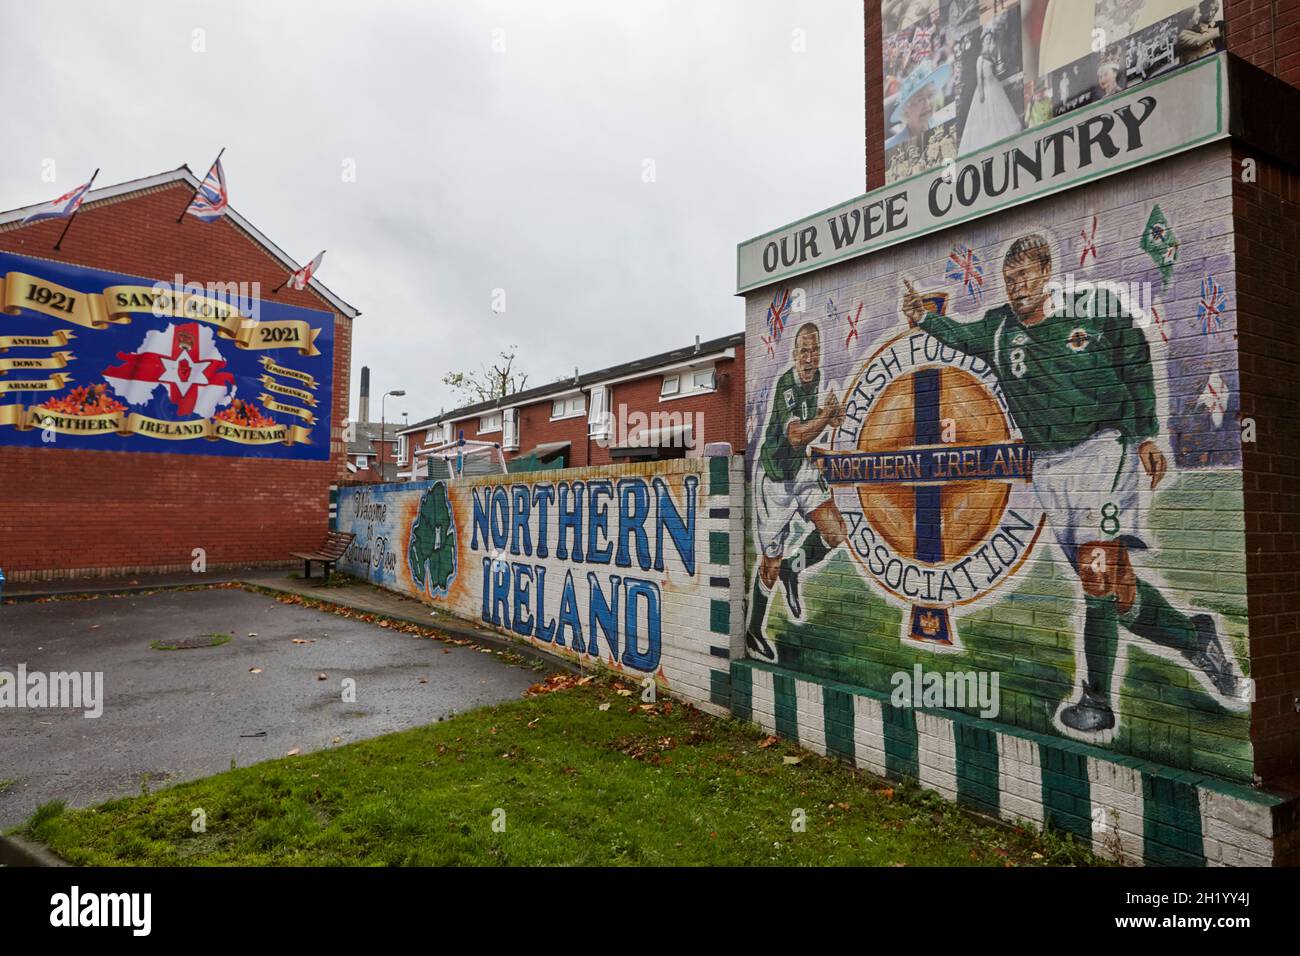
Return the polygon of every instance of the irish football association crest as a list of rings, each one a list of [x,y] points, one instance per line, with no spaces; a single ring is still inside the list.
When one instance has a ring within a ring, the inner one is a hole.
[[[845,418],[829,449],[815,449],[812,458],[828,483],[849,530],[848,546],[865,575],[903,609],[902,640],[938,650],[960,649],[953,611],[974,607],[1017,575],[1032,551],[1045,521],[1031,488],[1032,463],[988,364],[949,348],[917,328],[886,341],[866,362],[845,394]]]

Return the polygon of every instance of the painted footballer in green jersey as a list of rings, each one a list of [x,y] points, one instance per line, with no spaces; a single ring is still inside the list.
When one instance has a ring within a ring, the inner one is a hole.
[[[1157,436],[1156,397],[1149,345],[1140,327],[1111,292],[1077,293],[1065,307],[1032,324],[1026,324],[1009,304],[987,312],[982,320],[963,324],[948,316],[931,314],[921,320],[919,327],[942,342],[983,361],[993,367],[1026,445],[1034,452],[1052,452],[1074,447],[1103,429],[1114,428],[1127,440],[1139,443]]]
[[[820,331],[812,322],[801,325],[794,336],[793,365],[778,379],[759,455],[761,467],[753,487],[755,518],[761,552],[748,607],[747,648],[754,655],[773,662],[777,655],[764,633],[771,589],[780,579],[791,618],[802,619],[798,582],[799,574],[824,559],[847,538],[847,528],[819,472],[808,459],[807,446],[827,429],[836,429],[843,420],[843,409],[834,392],[828,392],[824,402],[819,401],[821,356]],[[813,526],[800,548],[788,559],[783,556],[786,540],[796,516]]]
[[[811,381],[806,383],[799,379],[793,367],[780,376],[773,394],[772,406],[760,453],[760,462],[766,475],[772,480],[785,481],[793,478],[804,462],[805,456],[803,449],[796,451],[790,442],[788,431],[791,420],[805,424],[819,418],[818,402],[821,378],[820,369],[815,373]]]
[[[1078,701],[1060,708],[1058,718],[1063,730],[1083,735],[1108,734],[1115,728],[1114,694],[1119,625],[1151,644],[1178,652],[1201,673],[1222,702],[1237,702],[1237,679],[1210,614],[1189,615],[1173,607],[1157,588],[1137,576],[1128,549],[1146,547],[1137,534],[1139,499],[1137,473],[1139,463],[1154,491],[1167,471],[1166,457],[1154,439],[1159,432],[1150,345],[1134,317],[1111,292],[1057,298],[1057,308],[1051,308],[1052,253],[1046,237],[1026,234],[1010,244],[1002,267],[1008,303],[967,324],[927,312],[923,298],[906,279],[901,309],[910,323],[947,345],[984,361],[993,369],[1016,424],[1034,456],[1034,487],[1062,550],[1080,578],[1085,600],[1082,652],[1083,681]]]

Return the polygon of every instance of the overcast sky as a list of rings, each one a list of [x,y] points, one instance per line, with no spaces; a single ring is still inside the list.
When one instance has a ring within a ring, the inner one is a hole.
[[[101,166],[100,186],[189,165],[200,177],[222,145],[232,205],[299,262],[328,249],[318,279],[364,313],[354,324],[352,409],[362,364],[372,367],[373,416],[382,391],[403,387],[408,397],[388,401],[389,420],[425,418],[457,402],[440,380],[447,370],[476,368],[515,343],[531,385],[629,360],[743,328],[743,301],[733,296],[737,242],[863,192],[863,12],[861,0],[519,0],[515,2],[132,2],[5,3],[0,87],[9,92],[5,159],[0,168],[0,209],[48,200]],[[58,183],[41,182],[45,159],[55,159]],[[505,289],[505,313],[492,312],[494,289]],[[355,182],[343,182],[344,160],[355,160]]]

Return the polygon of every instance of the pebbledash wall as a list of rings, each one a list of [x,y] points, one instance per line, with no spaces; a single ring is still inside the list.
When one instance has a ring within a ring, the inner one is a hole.
[[[181,274],[188,283],[259,283],[265,300],[297,307],[317,325],[333,325],[333,367],[314,384],[329,391],[330,420],[313,423],[309,460],[288,460],[273,451],[239,454],[231,442],[187,442],[203,449],[170,454],[178,443],[135,438],[130,450],[101,450],[67,439],[18,445],[0,441],[0,567],[10,580],[190,570],[196,548],[203,548],[208,568],[285,563],[291,551],[314,550],[326,532],[329,487],[343,472],[346,457],[341,431],[347,414],[352,320],[314,290],[270,292],[284,282],[289,270],[253,237],[227,218],[209,224],[190,219],[176,223],[195,185],[175,178],[165,183],[84,204],[59,252],[52,249],[67,220],[0,225],[0,251],[135,277],[143,286]],[[77,328],[78,339],[68,344],[78,360],[73,385],[95,385],[103,365],[91,367],[78,351],[106,333],[45,318],[50,330]],[[138,336],[166,322],[143,314],[130,317]],[[0,318],[0,334],[8,335],[27,315]],[[241,357],[230,340],[217,340],[227,360]],[[293,367],[295,352],[274,360]],[[5,358],[34,354],[18,348]],[[25,271],[45,274],[39,262]]]
[[[740,581],[742,575],[743,465],[738,456],[556,470],[529,474],[344,487],[338,491],[337,528],[357,535],[339,568],[453,614],[529,641],[536,647],[580,663],[601,662],[634,678],[652,677],[673,694],[718,712],[730,659],[741,652]]]
[[[1297,692],[1294,404],[1295,330],[1269,316],[1297,287],[1296,177],[1288,165],[1224,139],[841,262],[746,292],[749,511],[746,526],[747,659],[731,663],[730,710],[800,744],[889,777],[910,779],[987,813],[1073,832],[1103,854],[1152,865],[1299,863],[1296,790]],[[1048,250],[1059,304],[1102,282],[1124,303],[1117,323],[1054,320],[1041,326],[1060,342],[1041,341],[1010,312],[1003,268],[1013,247]],[[1128,614],[1107,595],[1089,599],[1067,548],[1107,538],[1124,543],[1099,558],[1127,560],[1140,583]],[[1025,444],[1095,413],[1124,430],[1050,456]],[[810,420],[834,401],[843,403],[844,418],[797,450],[782,442],[789,422]],[[1079,402],[1112,367],[1133,390],[1112,408],[1084,410]],[[1007,376],[1029,375],[1043,395],[1036,420],[1012,415]],[[1113,727],[1068,715],[1092,680]],[[995,709],[950,696],[958,675],[969,690],[999,679]],[[1209,666],[1196,653],[1211,632],[1221,641],[1229,668]],[[906,314],[912,288],[929,312],[952,319],[913,326]],[[1153,489],[1141,445],[1149,436],[1167,471]],[[815,377],[800,376],[799,344],[815,341]],[[756,582],[765,553],[780,569],[769,591]],[[1140,425],[1144,376],[1152,388],[1153,427]],[[1282,84],[1254,77],[1274,105],[1283,108]],[[1044,354],[1056,356],[1052,369],[1026,367]],[[1250,327],[1239,337],[1238,294]],[[1252,466],[1243,480],[1243,435]],[[1095,475],[1116,476],[1104,490]]]

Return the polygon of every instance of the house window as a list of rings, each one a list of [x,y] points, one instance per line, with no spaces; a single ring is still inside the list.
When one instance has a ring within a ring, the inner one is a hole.
[[[596,439],[606,439],[612,432],[612,417],[610,412],[612,403],[612,390],[605,385],[596,385],[591,388],[591,397],[590,412],[588,417],[589,427],[589,437]]]
[[[553,420],[580,416],[586,412],[586,397],[583,393],[575,396],[553,400],[551,418]]]
[[[480,434],[484,433],[500,431],[502,428],[502,416],[500,412],[495,412],[481,417],[478,430]]]
[[[661,391],[661,399],[666,399],[715,391],[715,367],[709,367],[685,371],[664,376]]]
[[[408,442],[408,435],[400,435],[398,439],[397,460],[397,464],[402,465],[406,464],[407,460]]]
[[[516,451],[519,447],[519,408],[506,409],[503,416],[503,432],[502,449],[508,451]]]
[[[368,457],[364,455],[360,455],[357,459],[357,467],[361,470],[368,470],[369,466],[368,461]]]

